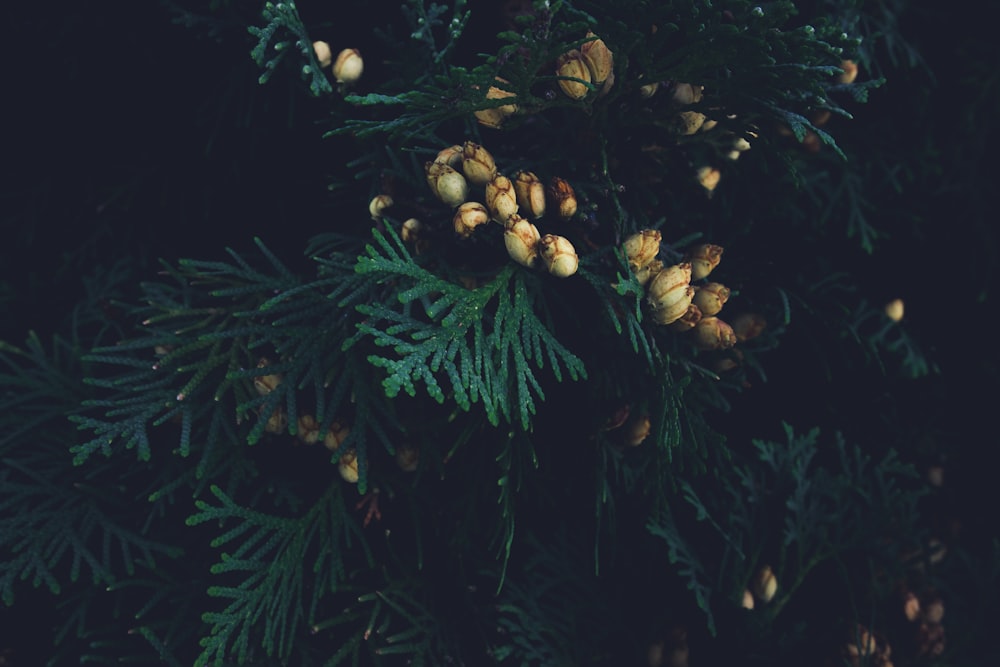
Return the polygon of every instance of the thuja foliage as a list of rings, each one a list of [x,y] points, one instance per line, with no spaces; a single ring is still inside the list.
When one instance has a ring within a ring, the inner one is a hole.
[[[313,42],[339,34],[312,6],[267,2],[248,31],[261,85],[283,76],[302,84],[321,112],[315,140],[330,145],[329,230],[302,240],[306,259],[278,257],[264,237],[219,259],[168,261],[115,304],[118,316],[72,323],[71,338],[1,347],[0,592],[9,606],[32,584],[68,600],[51,665],[76,651],[94,663],[127,660],[199,665],[482,664],[685,664],[690,651],[706,664],[841,660],[858,655],[861,626],[882,638],[897,620],[899,590],[924,576],[935,552],[917,524],[921,483],[893,440],[848,433],[850,422],[799,425],[778,406],[750,428],[726,429],[724,415],[764,381],[788,331],[821,331],[827,372],[905,382],[937,370],[898,318],[860,297],[850,260],[876,252],[883,235],[865,198],[863,145],[836,137],[884,82],[852,71],[890,73],[903,45],[883,10],[850,2],[540,1],[504,5],[410,1],[377,8],[330,52],[358,47],[365,69],[359,79],[339,77]],[[551,185],[545,215],[520,207],[548,239],[518,250],[511,221],[465,229],[431,167],[446,165],[463,180],[467,201],[492,200],[488,189],[464,179],[484,146],[500,172],[563,179],[570,191]],[[663,316],[666,294],[692,294],[726,290],[715,329]],[[654,263],[703,269],[673,292],[642,273]],[[580,52],[593,53],[599,41],[614,63],[600,82]],[[638,263],[625,241],[656,232],[653,254]],[[934,654],[934,645],[900,648],[914,665]],[[557,236],[564,269],[539,249]]]

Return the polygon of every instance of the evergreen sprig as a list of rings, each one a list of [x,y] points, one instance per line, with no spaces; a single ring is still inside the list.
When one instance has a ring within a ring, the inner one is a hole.
[[[252,59],[264,70],[258,79],[260,84],[266,83],[287,54],[290,48],[296,50],[305,63],[300,70],[301,77],[308,82],[311,93],[316,96],[333,92],[332,87],[318,62],[306,28],[300,17],[296,6],[293,0],[286,0],[278,3],[266,2],[262,14],[267,23],[262,27],[250,26],[247,31],[259,40],[251,52]]]
[[[213,521],[228,529],[211,541],[213,547],[231,547],[211,569],[213,575],[233,575],[239,579],[235,585],[216,584],[208,589],[209,596],[230,601],[222,611],[204,613],[203,620],[211,626],[210,634],[201,640],[203,650],[195,664],[212,666],[235,654],[240,663],[246,661],[258,645],[269,655],[286,661],[307,627],[316,621],[317,609],[325,598],[336,591],[345,577],[347,555],[355,539],[366,549],[359,527],[347,517],[340,483],[331,483],[311,507],[298,517],[281,517],[267,514],[239,504],[217,486],[210,488],[216,502],[196,501],[198,512],[186,519],[189,527]]]
[[[374,230],[375,243],[366,245],[366,254],[359,258],[356,271],[395,285],[395,299],[402,307],[392,306],[390,301],[357,306],[358,311],[367,318],[358,325],[358,333],[346,343],[349,348],[369,336],[377,347],[391,347],[392,355],[376,353],[367,356],[370,362],[388,373],[382,383],[389,398],[396,396],[401,390],[414,397],[418,383],[423,384],[428,395],[441,404],[447,398],[438,376],[442,374],[449,387],[447,396],[465,411],[480,401],[491,424],[517,419],[523,429],[529,430],[536,399],[544,400],[544,392],[535,371],[548,367],[555,380],[562,381],[564,371],[572,381],[587,377],[582,361],[561,343],[537,312],[546,307],[539,283],[508,263],[489,283],[472,290],[446,280],[417,265],[396,233],[389,228],[385,234]]]
[[[753,440],[754,458],[738,457],[715,468],[714,479],[693,479],[680,482],[684,503],[694,510],[695,522],[706,522],[716,537],[710,554],[704,548],[705,539],[697,546],[685,534],[684,514],[676,507],[649,522],[649,532],[666,540],[670,559],[682,568],[678,571],[693,591],[699,607],[706,612],[710,627],[715,627],[711,602],[715,598],[737,602],[756,572],[763,564],[771,565],[780,584],[777,596],[766,609],[773,620],[814,569],[826,562],[855,553],[882,564],[888,553],[876,541],[879,537],[897,540],[897,553],[906,546],[900,541],[913,538],[918,494],[912,485],[917,476],[911,465],[902,462],[892,449],[877,462],[856,446],[849,447],[838,433],[831,447],[821,441],[819,428],[800,434],[785,423],[785,442],[757,439]]]

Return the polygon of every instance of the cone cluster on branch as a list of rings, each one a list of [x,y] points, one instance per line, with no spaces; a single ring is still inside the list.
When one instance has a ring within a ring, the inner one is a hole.
[[[543,235],[529,218],[537,220],[550,213],[549,217],[565,222],[571,220],[577,212],[576,194],[568,181],[560,177],[553,177],[547,186],[531,171],[523,170],[516,173],[512,179],[500,172],[492,155],[483,145],[467,140],[463,145],[455,145],[442,149],[433,160],[425,163],[426,180],[432,192],[439,201],[455,209],[452,221],[455,234],[462,240],[471,239],[477,231],[491,221],[502,224],[504,244],[510,258],[519,264],[531,268],[542,267],[552,275],[563,278],[576,274],[580,259],[571,241],[564,236],[550,233]],[[472,193],[482,194],[482,201],[471,200]]]
[[[335,59],[330,45],[324,41],[315,41],[312,45],[317,60],[322,68],[329,68],[337,83],[344,85],[349,85],[355,83],[361,78],[364,68],[364,62],[359,50],[354,48],[346,48],[340,51]]]

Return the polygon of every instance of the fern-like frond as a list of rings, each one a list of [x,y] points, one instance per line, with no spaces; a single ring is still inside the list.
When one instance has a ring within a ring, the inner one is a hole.
[[[364,317],[348,347],[369,336],[376,346],[391,348],[391,354],[373,353],[367,359],[387,373],[382,385],[390,398],[402,391],[414,396],[420,383],[431,397],[442,404],[447,396],[441,382],[447,382],[448,396],[467,412],[475,402],[481,402],[491,424],[518,419],[522,427],[528,430],[536,399],[545,400],[536,372],[548,364],[555,379],[562,382],[564,372],[573,380],[587,377],[582,361],[561,343],[535,311],[544,307],[539,285],[510,264],[504,267],[488,284],[472,290],[448,281],[417,265],[391,228],[384,234],[374,230],[375,241],[358,260],[356,271],[395,285],[399,307],[386,302],[357,306]]]
[[[352,541],[358,540],[365,549],[359,527],[347,517],[340,481],[336,480],[301,517],[280,517],[264,513],[239,504],[218,487],[210,487],[216,503],[197,501],[197,512],[186,520],[190,526],[216,521],[227,530],[212,541],[212,546],[230,548],[210,570],[215,575],[231,575],[235,583],[210,586],[208,595],[227,602],[224,610],[204,613],[203,620],[211,626],[210,634],[201,640],[202,650],[196,665],[211,665],[232,655],[244,662],[256,647],[263,648],[267,655],[287,660],[296,641],[315,620],[311,615],[322,598],[336,591],[345,574],[345,567]]]

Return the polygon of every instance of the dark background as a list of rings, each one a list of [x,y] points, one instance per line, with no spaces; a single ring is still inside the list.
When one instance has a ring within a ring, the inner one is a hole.
[[[345,169],[335,143],[321,141],[323,104],[308,97],[295,80],[279,75],[265,87],[257,86],[258,67],[247,56],[253,42],[242,26],[257,14],[259,2],[235,2],[216,25],[201,24],[175,4],[116,1],[103,3],[15,3],[5,10],[8,29],[0,48],[0,69],[4,86],[0,237],[0,340],[21,345],[30,330],[44,338],[66,331],[75,305],[93,297],[114,311],[113,299],[134,297],[136,280],[152,278],[158,258],[219,258],[225,245],[247,251],[256,235],[291,265],[308,266],[301,253],[309,236],[336,226],[338,212],[325,194],[332,175]],[[995,156],[1000,93],[993,25],[975,3],[913,2],[900,14],[901,30],[925,63],[902,69],[873,95],[860,120],[896,129],[889,140],[903,161],[934,161],[941,176],[909,184],[903,193],[871,193],[877,213],[880,206],[905,207],[918,219],[912,230],[898,229],[858,271],[872,281],[874,298],[905,298],[908,325],[942,372],[914,382],[883,383],[874,388],[825,380],[815,347],[792,330],[768,367],[770,381],[734,401],[733,427],[753,423],[753,415],[780,405],[803,426],[828,421],[831,400],[856,418],[837,427],[861,433],[885,410],[899,411],[915,438],[931,437],[935,445],[915,450],[921,465],[946,460],[948,490],[944,503],[963,520],[963,539],[983,546],[997,533],[992,496],[995,475],[997,370]],[[302,2],[301,13],[327,25],[326,39],[356,34],[369,17],[338,17],[334,3]],[[119,262],[132,278],[122,282],[95,279]],[[32,616],[19,608],[0,611],[0,627]],[[373,3],[368,9],[374,17],[395,3]],[[87,285],[111,286],[96,296]],[[206,9],[193,2],[185,5],[195,13]]]

